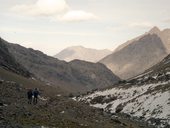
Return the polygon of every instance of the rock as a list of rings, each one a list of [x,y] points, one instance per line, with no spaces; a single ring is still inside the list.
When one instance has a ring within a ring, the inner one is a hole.
[[[24,113],[24,114],[26,117],[31,116],[32,116],[32,113],[28,112]]]
[[[89,102],[92,104],[98,104],[96,103],[103,104],[104,102],[105,96],[99,96],[97,97],[96,97]]]
[[[2,82],[4,81],[0,79],[0,84],[4,83]]]
[[[63,114],[66,113],[64,112],[66,111],[63,111],[59,113]]]
[[[4,117],[0,115],[0,120],[4,120],[5,118]]]
[[[115,111],[116,113],[120,113],[123,109],[123,105],[121,104],[119,104],[116,109]]]
[[[0,103],[0,106],[4,106],[4,104],[2,103]]]
[[[122,124],[120,123],[122,122],[117,119],[114,119],[112,118],[111,120],[118,124]]]

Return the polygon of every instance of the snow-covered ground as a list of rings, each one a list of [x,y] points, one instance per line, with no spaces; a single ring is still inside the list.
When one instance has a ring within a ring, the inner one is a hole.
[[[133,116],[139,117],[143,117],[147,120],[154,118],[154,119],[158,119],[162,120],[170,125],[170,90],[166,89],[162,90],[163,87],[164,89],[164,86],[168,87],[170,82],[170,81],[165,81],[167,82],[159,82],[155,84],[148,84],[140,86],[136,85],[134,85],[128,88],[116,87],[103,91],[97,91],[91,94],[84,96],[79,97],[75,100],[82,101],[83,101],[90,104],[91,106],[99,108],[103,108],[105,111],[109,111],[111,113],[115,113],[119,105],[123,106],[121,112],[129,114]],[[96,100],[94,100],[101,97],[100,101]],[[111,100],[107,100],[110,98]],[[164,127],[164,125],[161,126]]]

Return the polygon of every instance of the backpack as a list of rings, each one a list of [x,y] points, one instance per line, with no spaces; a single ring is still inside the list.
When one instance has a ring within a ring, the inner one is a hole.
[[[33,94],[34,94],[35,98],[36,97],[40,94],[39,93],[36,89]]]

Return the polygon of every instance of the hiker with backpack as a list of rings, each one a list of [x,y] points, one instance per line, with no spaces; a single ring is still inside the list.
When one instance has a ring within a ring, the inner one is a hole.
[[[29,89],[27,93],[28,100],[28,104],[32,104],[32,98],[33,94],[32,89]]]
[[[38,103],[38,100],[39,92],[37,88],[35,88],[35,90],[33,92],[33,97],[34,95],[33,101],[34,105]]]

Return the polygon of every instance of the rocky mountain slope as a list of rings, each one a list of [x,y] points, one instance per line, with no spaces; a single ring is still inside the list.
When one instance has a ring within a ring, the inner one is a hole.
[[[126,81],[123,81],[118,84],[117,87],[114,87],[100,91],[96,91],[90,94],[86,95],[79,96],[76,100],[85,102],[89,104],[94,107],[101,108],[105,111],[112,114],[117,113],[124,113],[128,114],[128,116],[134,119],[139,119],[142,121],[146,121],[154,125],[159,128],[169,128],[170,126],[170,56],[169,54],[164,60],[159,63],[138,76],[133,78]]]
[[[73,69],[73,74],[79,81],[85,85],[89,85],[86,87],[90,89],[89,90],[92,88],[95,89],[100,88],[107,87],[107,85],[111,85],[111,84],[116,82],[117,81],[118,83],[119,78],[116,76],[115,75],[113,80],[113,77],[112,72],[110,70],[106,71],[106,67],[103,64],[99,63],[92,63],[84,61],[76,60],[74,60],[68,63],[73,67],[77,67]]]
[[[155,26],[154,28],[153,26],[153,28],[148,31],[150,32],[147,32],[133,39],[129,40],[126,42],[117,47],[114,51],[115,52],[119,51],[120,50],[130,44],[133,43],[133,42],[138,40],[148,34],[156,34],[156,35],[161,32],[159,28]]]
[[[106,49],[102,50],[98,50],[89,48],[86,48],[82,46],[72,46],[74,47],[69,47],[63,50],[54,56],[56,58],[61,59],[59,60],[71,61],[75,59],[83,60],[91,62],[97,62],[106,56],[112,53],[110,52],[112,51],[110,51]]]
[[[31,75],[26,69],[17,62],[16,61],[14,57],[11,57],[13,56],[9,53],[8,49],[4,43],[4,42],[0,37],[0,67],[3,67],[5,69],[15,72],[15,73],[23,75],[27,77],[30,77]]]
[[[77,92],[85,91],[97,88],[101,88],[112,85],[113,84],[119,80],[120,79],[116,76],[108,69],[102,64],[97,63],[97,64],[92,63],[83,61],[83,62],[79,61],[82,65],[84,68],[80,67],[77,65],[77,61],[68,63],[64,61],[61,61],[55,58],[48,56],[43,53],[42,52],[31,49],[30,48],[28,49],[16,44],[11,44],[5,41],[3,41],[10,53],[15,59],[15,60],[31,73],[38,79],[47,83],[50,85],[54,85],[58,87],[60,87],[68,91]]]
[[[170,29],[165,29],[161,31],[159,28],[155,27],[148,32],[152,34],[157,34],[161,39],[167,49],[167,52],[170,53]]]
[[[104,64],[109,68],[122,79],[127,79],[135,76],[143,72],[147,69],[151,67],[159,62],[166,56],[168,55],[170,47],[169,48],[170,44],[169,40],[170,36],[170,30],[168,29],[161,31],[156,27],[154,27],[148,32],[136,38],[129,41],[128,41],[120,46],[111,54],[99,61]]]
[[[122,118],[122,116],[118,119],[111,119],[109,115],[101,110],[89,106],[83,103],[78,103],[74,101],[58,88],[54,88],[53,86],[48,86],[41,82],[35,79],[29,79],[20,75],[14,73],[0,68],[0,91],[1,89],[0,98],[0,127],[3,128],[46,128],[44,127],[53,128],[84,128],[142,128],[141,123],[137,122],[137,121],[126,118]],[[41,92],[37,105],[31,105],[27,103],[27,99],[26,95],[28,88],[38,88]],[[152,127],[146,127],[149,128],[154,128]]]

